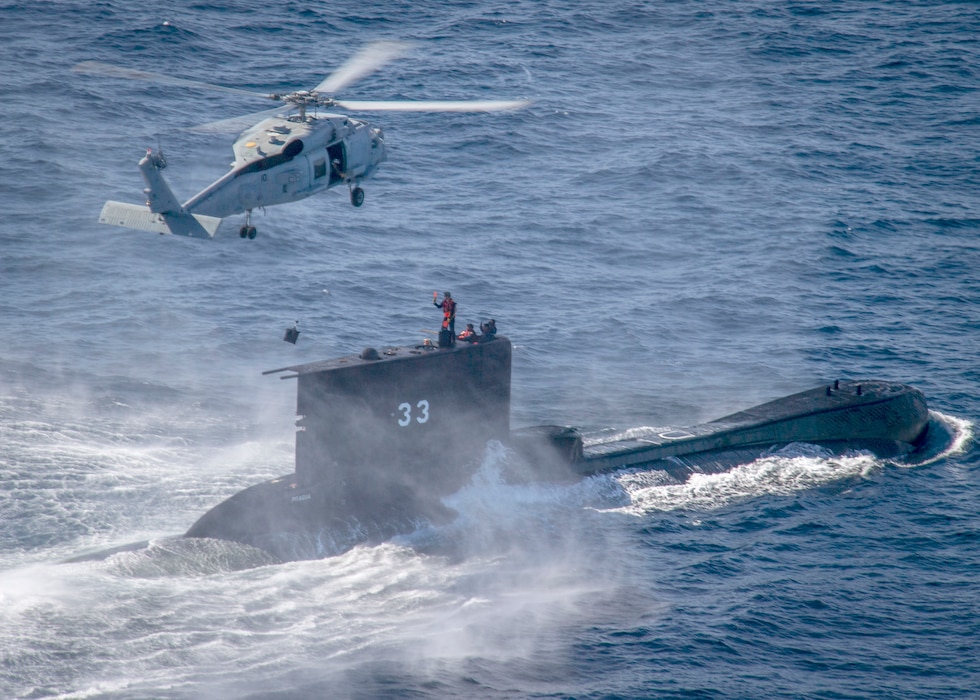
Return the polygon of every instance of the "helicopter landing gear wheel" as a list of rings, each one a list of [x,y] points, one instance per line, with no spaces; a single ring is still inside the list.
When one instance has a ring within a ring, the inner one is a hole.
[[[247,210],[246,213],[246,220],[244,225],[239,230],[239,234],[241,238],[255,239],[258,230],[250,224],[251,210]]]
[[[365,194],[362,188],[358,187],[354,187],[350,192],[350,196],[351,204],[356,207],[360,207],[363,203]]]

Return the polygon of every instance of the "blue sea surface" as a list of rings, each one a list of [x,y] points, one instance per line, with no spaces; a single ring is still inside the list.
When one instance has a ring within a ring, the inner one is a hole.
[[[280,3],[92,1],[0,2],[0,461],[0,698],[980,698],[980,459],[974,436],[980,401],[980,13],[972,2],[581,1]],[[501,475],[506,456],[491,444],[473,481],[447,500],[457,519],[328,559],[275,564],[237,546],[169,539],[237,490],[293,470],[295,386],[262,371],[391,344],[418,343],[439,319],[430,292],[452,289],[462,323],[492,318],[515,344],[512,424],[687,426],[840,378],[873,378],[911,383],[929,398],[935,451],[920,463],[898,464],[860,453],[834,456],[801,444],[721,474],[675,484],[643,471],[593,477],[573,484],[511,484]],[[137,162],[148,146],[165,150],[172,189],[186,199],[228,170],[233,137],[189,132],[187,127],[268,108],[243,96],[74,73],[71,66],[89,60],[262,92],[310,89],[362,46],[376,40],[411,40],[416,50],[344,90],[347,99],[532,99],[529,109],[495,114],[358,114],[384,127],[390,154],[356,209],[341,189],[255,214],[256,240],[240,240],[234,219],[211,242],[131,231],[97,223],[104,200],[143,201]],[[147,539],[151,548],[84,563],[61,564],[72,555]],[[294,320],[302,332],[296,346],[281,341]]]

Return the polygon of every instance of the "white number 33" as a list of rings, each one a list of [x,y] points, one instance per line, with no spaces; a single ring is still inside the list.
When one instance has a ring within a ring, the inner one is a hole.
[[[398,421],[398,425],[404,427],[408,426],[412,420],[412,405],[406,402],[398,405],[398,411],[401,413],[401,417]],[[426,423],[429,418],[429,402],[426,400],[421,400],[416,404],[416,408],[421,412],[415,419],[417,423],[422,424]]]

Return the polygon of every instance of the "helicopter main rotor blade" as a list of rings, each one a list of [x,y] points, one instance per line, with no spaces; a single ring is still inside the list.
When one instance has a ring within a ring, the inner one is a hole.
[[[220,120],[188,128],[187,131],[198,133],[220,134],[241,132],[246,128],[254,125],[266,118],[286,113],[294,109],[288,105],[284,105],[272,109]]]
[[[392,111],[415,112],[490,112],[522,109],[530,104],[530,100],[496,100],[474,101],[359,101],[337,100],[335,104],[349,110],[356,111]]]
[[[77,64],[73,67],[73,71],[84,74],[118,78],[149,81],[163,84],[195,88],[223,92],[267,99],[279,99],[273,94],[261,93],[191,80],[150,72],[125,68],[95,61],[86,61]]]
[[[313,92],[328,94],[333,94],[363,77],[375,71],[387,63],[408,51],[412,47],[411,43],[392,41],[379,41],[367,45],[343,64],[313,89]]]

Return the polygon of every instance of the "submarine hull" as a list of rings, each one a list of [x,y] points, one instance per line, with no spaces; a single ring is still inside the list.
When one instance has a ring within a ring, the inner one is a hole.
[[[663,469],[680,481],[695,473],[718,472],[755,459],[768,449],[792,443],[812,443],[840,451],[864,449],[886,458],[906,453],[925,438],[929,417],[925,399],[920,391],[902,384],[880,381],[841,382],[788,396],[703,424],[681,428],[584,429],[566,426],[542,426],[509,430],[511,343],[501,336],[488,343],[433,349],[427,347],[368,349],[360,355],[276,370],[298,380],[296,472],[246,489],[212,508],[187,531],[186,536],[231,540],[260,548],[285,561],[336,555],[360,543],[384,541],[426,523],[439,523],[454,516],[440,501],[468,482],[479,467],[487,441],[499,439],[521,455],[535,478],[563,480],[629,468]]]
[[[929,419],[926,401],[920,391],[902,384],[879,381],[851,381],[814,389],[769,402],[704,424],[683,428],[642,428],[629,431],[627,436],[617,439],[583,436],[582,456],[570,465],[577,473],[590,474],[643,465],[674,458],[717,454],[738,449],[805,443],[821,445],[840,451],[866,449],[882,457],[891,457],[908,452],[924,439]]]
[[[410,490],[387,489],[388,498],[380,501],[376,493],[339,492],[326,482],[303,483],[294,473],[276,479],[251,486],[219,504],[206,513],[185,533],[185,537],[199,537],[233,541],[261,549],[283,561],[320,558],[340,554],[359,544],[379,544],[399,534],[413,531],[422,525],[449,521],[454,514],[436,499],[420,498]]]

